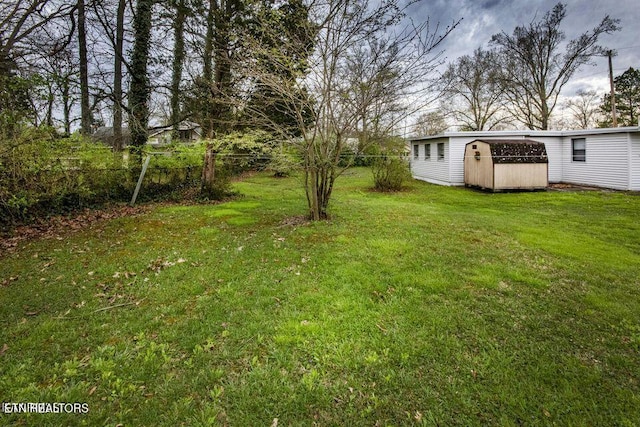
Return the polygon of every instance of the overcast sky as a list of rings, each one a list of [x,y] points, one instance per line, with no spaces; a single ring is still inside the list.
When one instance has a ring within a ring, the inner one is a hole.
[[[422,20],[429,16],[432,27],[439,22],[441,27],[449,25],[454,21],[462,18],[462,22],[451,34],[444,44],[446,60],[451,61],[460,56],[472,53],[478,46],[487,48],[492,35],[503,31],[510,35],[516,26],[525,25],[538,20],[558,2],[557,0],[424,0],[410,8],[410,14],[414,20]],[[636,0],[618,0],[614,1],[590,0],[569,1],[565,2],[567,6],[567,14],[561,25],[568,41],[597,26],[606,15],[620,20],[621,31],[600,37],[599,44],[618,51],[618,55],[613,58],[614,75],[619,75],[630,67],[640,68],[640,2]],[[563,96],[572,96],[579,90],[595,90],[603,93],[609,91],[608,70],[607,57],[594,59],[595,66],[584,65],[563,90]]]

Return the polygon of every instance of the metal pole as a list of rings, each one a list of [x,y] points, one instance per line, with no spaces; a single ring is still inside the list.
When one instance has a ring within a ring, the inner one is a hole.
[[[607,53],[608,57],[609,73],[610,85],[610,89],[612,120],[612,126],[617,128],[617,115],[616,106],[614,81],[613,76],[613,72],[612,61],[613,51],[610,49]]]

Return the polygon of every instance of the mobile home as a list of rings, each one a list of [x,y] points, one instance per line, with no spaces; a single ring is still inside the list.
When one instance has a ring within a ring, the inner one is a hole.
[[[488,141],[495,140],[531,140],[545,144],[548,161],[548,183],[566,183],[615,189],[640,191],[640,126],[615,128],[562,131],[488,131],[466,132],[446,132],[442,135],[411,139],[411,170],[414,178],[441,185],[465,185],[464,162],[466,145],[476,140]]]

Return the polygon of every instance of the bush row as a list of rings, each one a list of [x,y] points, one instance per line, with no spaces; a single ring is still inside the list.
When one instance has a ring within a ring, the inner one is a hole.
[[[140,165],[132,163],[127,152],[114,154],[110,148],[75,135],[61,139],[51,129],[26,127],[10,136],[0,137],[0,232],[17,223],[27,222],[35,218],[61,213],[85,207],[95,207],[111,202],[129,202],[139,177]],[[229,194],[231,177],[248,170],[271,169],[276,176],[287,176],[300,167],[301,162],[298,155],[285,147],[265,131],[241,134],[232,134],[219,139],[159,148],[148,148],[142,156],[152,156],[137,200],[182,200],[185,196],[194,197],[222,198]],[[358,154],[346,150],[343,161],[346,165],[373,166],[375,186],[378,190],[390,191],[399,190],[408,176],[407,165],[397,156],[400,146],[386,147],[380,144]],[[206,194],[200,193],[204,157],[207,146],[216,153],[215,182]]]
[[[126,202],[130,200],[139,176],[140,165],[131,165],[127,151],[115,155],[110,148],[75,135],[68,138],[60,138],[51,129],[26,127],[12,136],[0,138],[0,228],[4,230],[17,223],[27,222],[35,218],[64,212],[80,208],[98,206],[111,202]],[[181,199],[187,194],[197,194],[200,186],[204,155],[208,144],[218,153],[216,164],[216,195],[223,198],[229,191],[229,178],[248,169],[263,169],[273,162],[275,174],[282,176],[291,172],[296,165],[267,133],[236,134],[214,141],[205,141],[190,145],[180,144],[173,146],[146,149],[144,156],[156,151],[161,151],[165,154],[152,154],[138,200]]]

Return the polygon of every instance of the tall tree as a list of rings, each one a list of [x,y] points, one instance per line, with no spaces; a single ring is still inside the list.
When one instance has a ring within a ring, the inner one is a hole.
[[[185,43],[184,30],[186,17],[188,12],[185,0],[174,0],[172,5],[175,11],[173,26],[174,34],[174,43],[172,69],[171,94],[171,121],[173,128],[173,138],[177,139],[179,135],[179,124],[182,119],[181,114],[181,101],[182,97],[180,92],[180,88],[182,80],[183,67],[185,58]]]
[[[81,114],[81,126],[80,130],[82,134],[88,135],[92,133],[92,120],[90,107],[89,88],[89,75],[88,68],[87,45],[86,19],[85,10],[85,0],[77,0],[77,23],[78,39],[79,61],[80,90],[81,94],[80,100]]]
[[[116,29],[114,51],[114,66],[113,89],[113,149],[115,153],[122,151],[124,146],[122,129],[123,121],[123,87],[122,83],[123,79],[124,38],[124,18],[126,6],[126,0],[118,0],[117,14],[116,19]]]
[[[253,16],[247,17],[246,37],[258,42],[260,49],[252,50],[250,45],[243,53],[246,66],[252,63],[261,68],[270,70],[271,77],[278,75],[282,85],[287,86],[287,91],[277,91],[270,85],[260,81],[259,76],[249,76],[251,87],[247,106],[243,110],[244,114],[241,119],[242,125],[268,129],[271,123],[278,123],[281,130],[288,128],[289,135],[300,136],[296,118],[291,115],[291,109],[287,107],[289,102],[301,102],[308,97],[308,93],[303,90],[296,94],[295,80],[304,74],[308,66],[308,60],[313,50],[314,36],[309,20],[309,7],[301,0],[288,0],[278,3],[268,0],[264,0],[253,10]],[[278,66],[269,51],[273,49],[280,52],[291,60],[289,68]],[[289,51],[288,47],[296,47]],[[308,117],[308,112],[302,112]],[[245,68],[241,63],[240,68]]]
[[[125,57],[125,45],[127,41],[125,29],[125,23],[127,19],[128,4],[127,0],[103,1],[92,1],[94,11],[93,15],[96,21],[92,30],[100,36],[105,56],[104,61],[99,57],[95,58],[97,63],[96,72],[102,80],[98,85],[103,98],[111,100],[113,135],[113,149],[115,153],[120,153],[124,145],[123,133],[124,113],[126,108],[124,87],[129,65]],[[94,55],[101,53],[94,50]],[[113,68],[109,68],[111,64]]]
[[[135,34],[134,39],[134,44],[131,59],[131,83],[129,93],[129,108],[130,114],[129,123],[131,131],[132,147],[132,154],[134,165],[140,165],[142,149],[148,138],[149,104],[151,90],[148,72],[148,65],[151,36],[152,10],[155,0],[138,0],[133,25]]]
[[[231,130],[234,124],[233,113],[235,100],[232,102],[237,81],[234,77],[234,72],[243,73],[237,67],[237,58],[241,45],[241,34],[246,25],[244,0],[209,0],[206,4],[206,29],[203,44],[202,56],[203,60],[202,75],[195,80],[190,103],[195,119],[201,123],[204,137],[211,138],[218,134],[224,134]]]
[[[639,126],[638,117],[640,117],[640,70],[631,67],[622,74],[614,78],[615,95],[618,123],[621,126]],[[600,108],[600,112],[604,115],[605,119],[597,124],[601,127],[612,127],[611,108],[611,98],[609,93],[604,96]]]
[[[590,61],[593,56],[603,54],[605,49],[597,44],[599,37],[619,30],[619,20],[605,16],[595,28],[568,42],[563,49],[563,43],[566,37],[560,26],[566,15],[566,5],[558,3],[551,11],[547,12],[541,20],[528,25],[515,27],[512,36],[504,32],[493,35],[491,43],[502,51],[504,70],[503,80],[510,103],[509,105],[515,117],[530,129],[540,129],[545,130],[549,128],[549,119],[557,103],[561,90],[579,68]]]
[[[499,58],[495,51],[486,51],[479,47],[474,51],[473,56],[466,55],[459,58],[453,63],[449,65],[443,76],[444,93],[448,96],[451,102],[448,102],[452,114],[461,125],[463,129],[471,131],[492,130],[501,123],[508,119],[504,113],[504,87],[501,83],[499,76],[500,70],[500,63]]]

